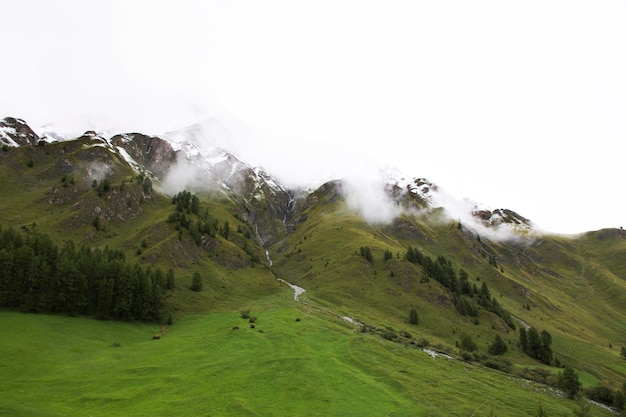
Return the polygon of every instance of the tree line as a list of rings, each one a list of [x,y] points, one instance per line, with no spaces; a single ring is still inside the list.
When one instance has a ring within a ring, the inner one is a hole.
[[[476,317],[478,314],[477,304],[488,311],[492,312],[504,320],[508,327],[514,330],[516,329],[511,314],[500,305],[496,298],[491,296],[488,286],[484,280],[479,289],[475,283],[470,285],[469,276],[465,270],[459,268],[458,275],[455,270],[451,261],[440,255],[434,260],[428,256],[423,254],[417,249],[409,246],[405,255],[405,259],[410,262],[421,266],[423,273],[423,280],[434,279],[446,288],[452,293],[455,307],[460,314],[465,316]]]
[[[167,223],[173,223],[181,236],[183,229],[187,229],[191,238],[197,246],[201,246],[202,242],[202,236],[207,235],[214,238],[218,235],[228,240],[230,233],[230,226],[227,220],[221,225],[217,219],[211,219],[206,209],[202,214],[200,211],[200,202],[197,196],[186,190],[180,192],[172,197],[172,204],[175,205],[175,211],[168,216]],[[198,219],[194,221],[191,215],[195,215]]]
[[[520,348],[529,356],[540,361],[545,364],[550,365],[553,359],[553,352],[551,347],[552,341],[552,336],[548,331],[544,330],[540,332],[535,328],[531,327],[527,330],[521,326],[519,338]]]
[[[160,268],[144,267],[134,262],[126,260],[123,252],[107,248],[94,250],[85,245],[77,245],[69,239],[60,248],[49,236],[36,230],[34,226],[21,231],[10,228],[3,229],[0,225],[0,307],[15,308],[29,312],[63,313],[71,315],[85,315],[103,319],[156,321],[161,317],[166,291],[174,288],[175,282],[173,269],[163,272]]]

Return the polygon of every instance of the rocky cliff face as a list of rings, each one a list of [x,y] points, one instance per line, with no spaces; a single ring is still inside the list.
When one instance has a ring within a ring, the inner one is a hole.
[[[28,126],[24,120],[11,117],[6,117],[0,121],[0,144],[14,147],[21,146],[36,145],[40,140],[39,136]]]
[[[230,152],[215,145],[217,136],[228,138],[229,132],[222,130],[215,120],[208,124],[196,124],[158,137],[135,133],[118,134],[108,139],[90,130],[78,139],[88,139],[122,157],[132,169],[139,173],[148,173],[151,177],[167,182],[168,175],[176,180],[169,191],[175,193],[187,188],[196,192],[204,190],[218,190],[234,200],[244,211],[244,217],[253,225],[260,240],[267,245],[272,244],[289,232],[289,227],[300,220],[303,210],[314,204],[335,201],[345,197],[348,191],[342,181],[330,181],[314,192],[298,192],[285,188],[268,173],[257,167],[252,167]],[[436,201],[441,192],[436,185],[424,178],[409,179],[391,168],[386,174],[384,190],[392,203],[407,209],[441,210],[445,200]],[[532,228],[529,220],[508,209],[489,210],[468,204],[467,209],[479,224],[491,228],[503,226],[523,232]],[[37,145],[42,140],[23,120],[9,117],[0,121],[0,143],[10,147]],[[55,134],[45,136],[45,141],[51,141]],[[89,159],[92,152],[86,152],[83,157]],[[359,189],[355,192],[367,191]]]
[[[144,135],[139,133],[132,133],[113,136],[110,141],[113,146],[124,149],[136,163],[144,167],[154,175],[159,178],[163,178],[176,161],[177,155],[170,143],[163,139],[157,137]]]
[[[472,213],[475,217],[479,219],[487,226],[498,226],[502,224],[507,224],[517,229],[524,230],[530,229],[531,225],[530,221],[512,210],[506,209],[496,209],[492,211],[485,209],[475,209]]]

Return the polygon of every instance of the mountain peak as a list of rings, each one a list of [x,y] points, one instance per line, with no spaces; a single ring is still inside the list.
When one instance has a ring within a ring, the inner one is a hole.
[[[40,137],[28,126],[24,120],[12,117],[6,117],[0,121],[0,143],[3,145],[7,145],[13,147],[22,146],[35,145],[40,141]]]

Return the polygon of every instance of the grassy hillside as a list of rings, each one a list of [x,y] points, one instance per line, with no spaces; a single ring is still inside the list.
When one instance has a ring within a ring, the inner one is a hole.
[[[167,219],[176,210],[170,198],[145,185],[146,179],[136,173],[118,156],[88,137],[79,140],[34,147],[12,148],[5,152],[0,152],[0,178],[5,192],[0,196],[1,226],[6,227],[29,228],[35,223],[37,229],[46,233],[59,242],[69,239],[95,247],[110,247],[123,250],[128,258],[143,264],[175,269],[178,286],[169,299],[169,312],[176,316],[191,312],[202,312],[225,308],[237,308],[242,301],[273,293],[279,288],[274,276],[257,262],[251,262],[251,254],[265,263],[265,253],[245,222],[237,215],[240,211],[231,199],[211,194],[202,196],[201,215],[189,215],[190,220],[199,221],[201,216],[222,225],[227,221],[232,229],[227,239],[219,236],[204,239],[200,245],[193,242],[186,228],[179,229]],[[202,272],[206,291],[191,295],[188,290],[194,271]],[[108,187],[105,192],[101,186],[106,177]],[[99,229],[93,226],[96,216],[99,221]]]
[[[314,197],[317,203],[306,207],[302,214],[306,221],[298,223],[293,234],[272,248],[274,269],[278,276],[306,288],[308,300],[378,327],[409,331],[418,339],[423,338],[443,350],[460,353],[456,346],[462,333],[470,334],[484,353],[497,333],[505,340],[509,349],[504,357],[522,366],[531,366],[537,362],[524,354],[518,346],[518,332],[510,329],[495,314],[482,310],[476,320],[457,314],[450,293],[434,280],[424,281],[422,268],[403,259],[409,246],[416,247],[432,258],[442,255],[449,259],[457,269],[463,268],[478,287],[485,281],[499,303],[517,318],[541,330],[549,331],[553,337],[553,348],[558,361],[593,377],[587,379],[593,384],[600,382],[614,388],[621,387],[626,375],[620,349],[626,342],[626,291],[623,256],[626,252],[626,235],[621,231],[596,232],[575,238],[553,236],[531,237],[513,242],[493,242],[483,239],[462,225],[442,221],[436,213],[429,216],[404,215],[389,225],[372,226],[365,223],[354,213],[347,211],[341,199],[332,198],[332,191],[324,190]],[[410,308],[418,308],[420,320],[419,327],[407,324]],[[358,253],[361,246],[370,247],[374,262],[369,262]],[[390,260],[383,259],[386,250],[394,254]],[[558,368],[551,368],[553,376],[559,372]]]
[[[573,402],[557,397],[539,385],[457,361],[432,357],[412,347],[402,346],[371,334],[357,332],[350,324],[294,303],[288,294],[282,293],[248,306],[257,317],[256,329],[251,329],[237,312],[189,315],[167,328],[161,340],[152,340],[152,335],[161,331],[159,325],[95,321],[88,319],[0,312],[3,325],[1,379],[0,415],[38,416],[95,415],[173,415],[308,415],[484,416],[491,415],[532,416],[541,402],[550,415],[564,415],[577,408]],[[610,415],[598,409],[594,415]]]
[[[574,367],[585,387],[602,384],[618,390],[626,379],[626,361],[620,357],[620,348],[626,345],[626,232],[612,228],[575,237],[541,236],[497,243],[480,237],[468,227],[446,220],[440,210],[402,215],[389,225],[369,225],[346,207],[337,187],[331,184],[298,201],[288,221],[267,218],[269,213],[260,213],[265,226],[272,223],[282,230],[265,232],[269,236],[287,236],[268,248],[273,264],[269,267],[248,207],[221,193],[200,194],[200,211],[184,211],[191,224],[212,223],[218,232],[194,236],[193,227],[169,220],[177,209],[171,197],[162,194],[116,155],[87,137],[76,141],[0,151],[1,227],[38,228],[60,243],[68,239],[94,247],[110,247],[124,251],[128,260],[175,270],[176,288],[168,293],[163,318],[174,320],[160,340],[151,340],[162,325],[107,322],[59,316],[27,315],[0,310],[4,331],[0,351],[9,360],[1,362],[0,415],[201,415],[410,415],[427,416],[532,415],[541,401],[550,415],[565,415],[577,406],[571,401],[556,397],[549,389],[516,376],[554,382],[561,368],[545,365],[525,354],[518,344],[522,322],[550,333],[556,363]],[[422,266],[404,259],[409,246],[430,258],[444,257],[458,273],[463,269],[476,289],[487,283],[492,297],[515,318],[515,331],[501,317],[480,307],[477,317],[459,315],[452,292],[427,274]],[[492,360],[486,351],[498,334],[509,350],[495,362],[509,373],[492,370],[477,364]],[[465,358],[467,362],[427,356],[417,345]],[[304,303],[295,303],[290,289],[275,278],[302,286]],[[254,330],[239,316],[242,309],[250,309],[259,318]],[[458,347],[467,335],[478,345],[470,356]],[[192,275],[200,272],[204,291],[190,291]],[[410,309],[419,311],[419,324],[409,324]],[[365,324],[364,331],[340,317],[347,316]],[[370,261],[362,254],[365,247],[373,255]]]

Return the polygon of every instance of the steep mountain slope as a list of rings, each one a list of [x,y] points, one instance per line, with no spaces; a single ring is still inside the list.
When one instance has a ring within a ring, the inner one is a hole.
[[[381,195],[397,215],[390,223],[367,223],[349,203],[352,188],[344,181],[331,181],[310,192],[288,190],[260,168],[252,168],[227,151],[202,143],[202,129],[189,129],[160,138],[136,133],[117,135],[109,139],[90,131],[75,140],[49,143],[42,140],[20,119],[4,119],[0,133],[6,146],[0,153],[0,180],[3,185],[0,207],[2,227],[29,227],[33,223],[59,241],[70,238],[94,247],[116,247],[141,263],[175,268],[180,283],[168,301],[168,311],[179,318],[193,312],[236,311],[250,303],[285,291],[276,277],[305,288],[303,299],[310,314],[347,317],[366,325],[360,329],[384,335],[399,345],[422,345],[458,356],[464,355],[458,344],[468,335],[477,343],[478,353],[467,360],[482,362],[497,334],[509,348],[503,358],[522,375],[536,372],[554,383],[561,364],[577,368],[589,386],[601,383],[617,390],[626,378],[626,361],[620,358],[620,349],[626,342],[626,231],[608,229],[568,238],[536,233],[528,219],[508,209],[489,210],[467,202],[462,206],[469,216],[456,218],[445,205],[446,196],[434,183],[422,178],[408,180],[394,172],[385,179]],[[549,368],[527,355],[519,345],[519,329],[529,325],[550,332],[555,359]],[[178,208],[172,198],[186,188],[199,197],[199,209]],[[202,271],[207,290],[193,295],[188,289],[194,271]],[[439,266],[410,261],[414,251]],[[419,325],[408,323],[410,310],[419,311]],[[476,315],[463,312],[459,299],[475,309]],[[445,282],[436,277],[436,267],[447,270]]]

